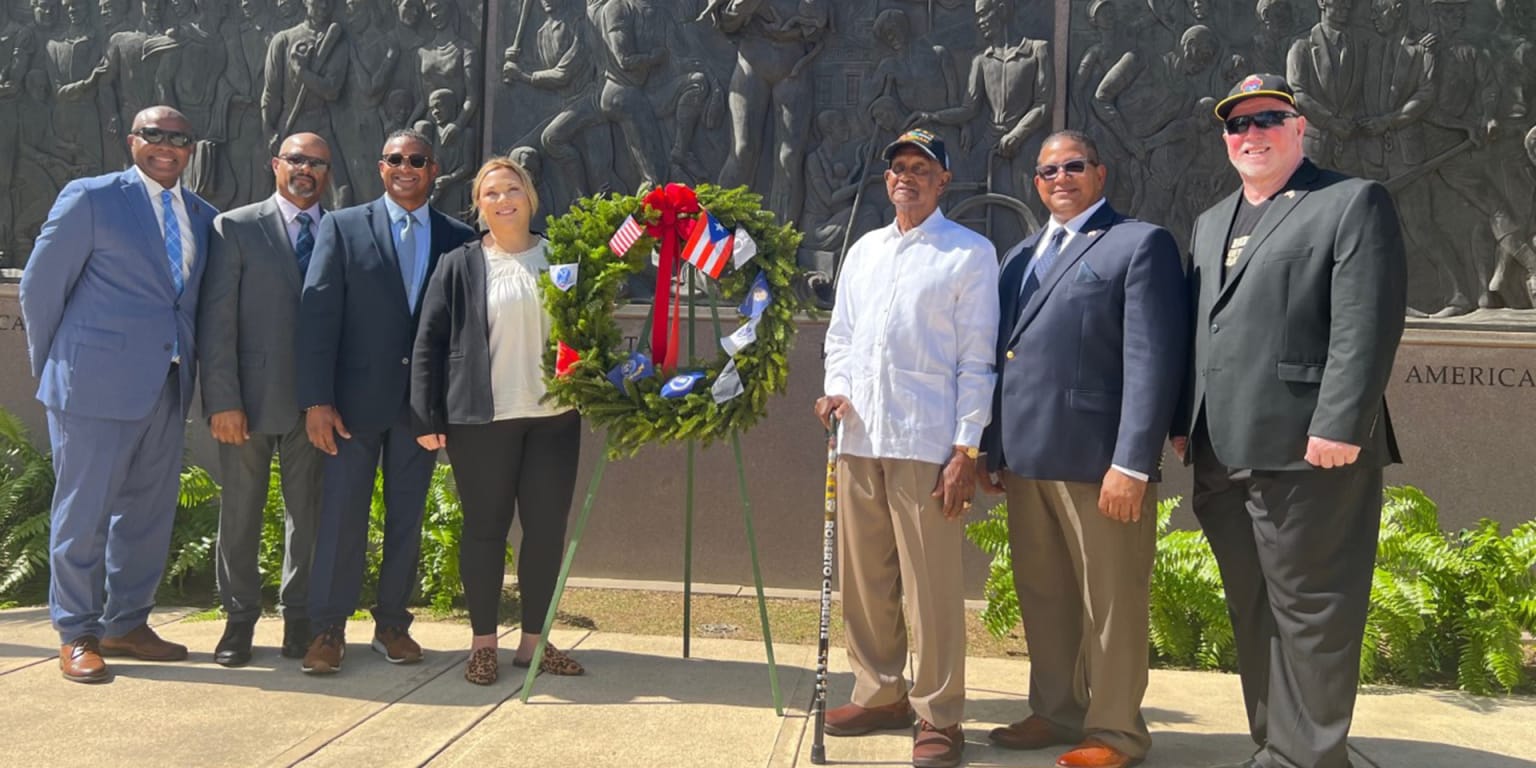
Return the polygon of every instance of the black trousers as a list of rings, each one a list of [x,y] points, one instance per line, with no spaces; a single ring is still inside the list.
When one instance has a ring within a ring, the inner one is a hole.
[[[1350,465],[1342,468],[1293,471],[1263,471],[1227,467],[1217,460],[1202,418],[1192,439],[1194,471],[1193,509],[1213,549],[1221,573],[1233,626],[1241,681],[1252,738],[1261,748],[1255,759],[1266,768],[1347,768],[1347,742],[1356,696],[1360,657],[1374,568],[1382,501],[1382,470],[1375,466]]]
[[[519,519],[523,535],[517,563],[522,612],[521,623],[524,633],[541,634],[562,558],[580,448],[580,416],[574,411],[554,416],[503,420],[479,425],[448,425],[447,448],[463,509],[460,572],[474,635],[495,634],[498,623],[499,602],[505,571],[505,547],[514,515]]]

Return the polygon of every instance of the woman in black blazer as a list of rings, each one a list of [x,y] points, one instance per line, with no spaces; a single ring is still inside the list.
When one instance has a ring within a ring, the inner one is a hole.
[[[513,666],[527,667],[541,637],[560,562],[579,455],[580,421],[576,411],[539,402],[545,393],[541,362],[551,323],[544,310],[537,277],[548,268],[546,240],[529,229],[539,199],[526,169],[506,157],[493,157],[479,169],[470,192],[485,236],[443,256],[425,292],[413,360],[411,403],[421,445],[430,451],[446,447],[462,502],[464,520],[459,566],[474,637],[464,677],[474,684],[489,685],[497,680],[497,628],[506,541],[515,512],[524,535],[517,559],[523,630]],[[558,675],[582,675],[582,665],[548,644],[540,669]]]

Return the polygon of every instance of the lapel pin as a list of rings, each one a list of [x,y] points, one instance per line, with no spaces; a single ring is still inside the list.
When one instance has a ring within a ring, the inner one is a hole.
[[[1295,190],[1287,190],[1283,196],[1288,199],[1294,198],[1295,194]]]

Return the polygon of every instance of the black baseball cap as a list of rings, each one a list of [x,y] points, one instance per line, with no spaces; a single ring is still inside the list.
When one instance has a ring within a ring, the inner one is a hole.
[[[950,168],[946,149],[943,140],[928,130],[915,128],[907,131],[886,147],[883,153],[883,157],[887,162],[891,161],[899,150],[905,146],[915,147],[939,163],[946,171]]]
[[[1260,97],[1272,97],[1286,102],[1294,107],[1296,103],[1294,93],[1283,76],[1271,74],[1251,74],[1240,81],[1229,91],[1228,95],[1216,104],[1214,111],[1218,119],[1225,120],[1236,105],[1246,99]]]

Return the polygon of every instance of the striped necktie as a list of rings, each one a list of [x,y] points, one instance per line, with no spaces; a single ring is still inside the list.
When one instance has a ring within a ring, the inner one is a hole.
[[[315,242],[311,226],[313,219],[308,213],[300,211],[295,218],[300,226],[294,245],[301,279],[306,275]]]
[[[161,193],[164,241],[173,281],[178,298],[182,294],[184,287],[182,241],[179,223],[172,204],[172,191],[163,189]]]
[[[1033,263],[1028,266],[1025,280],[1022,286],[1019,304],[1021,308],[1027,304],[1034,293],[1040,288],[1044,278],[1048,273],[1052,265],[1059,254],[1067,232],[1066,227],[1059,227],[1052,236],[1043,252]]]

